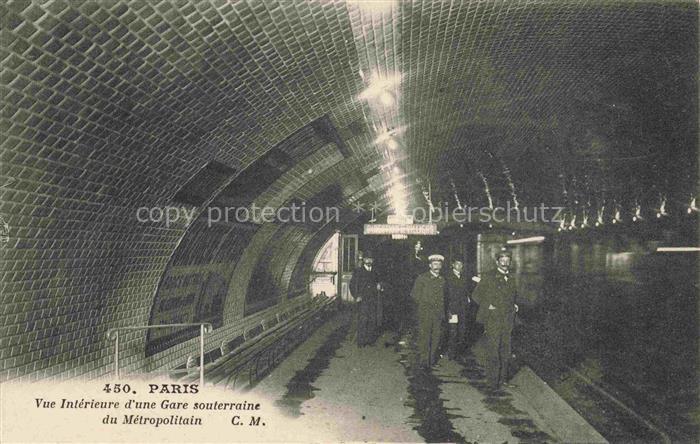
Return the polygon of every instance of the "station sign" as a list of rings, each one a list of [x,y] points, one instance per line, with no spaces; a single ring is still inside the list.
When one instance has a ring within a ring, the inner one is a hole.
[[[364,235],[393,235],[397,234],[410,235],[438,235],[437,224],[364,224]]]

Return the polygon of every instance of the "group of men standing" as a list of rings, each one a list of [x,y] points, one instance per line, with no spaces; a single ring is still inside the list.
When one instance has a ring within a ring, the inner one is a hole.
[[[453,258],[449,271],[442,273],[444,257],[438,254],[429,255],[427,263],[428,270],[416,276],[410,294],[410,308],[414,318],[413,335],[415,340],[417,364],[429,368],[436,363],[445,344],[447,345],[447,356],[451,359],[458,359],[475,338],[478,323],[483,326],[484,333],[472,349],[484,369],[490,385],[495,388],[507,380],[511,355],[510,340],[517,310],[515,282],[510,275],[511,252],[503,247],[496,255],[497,268],[478,277],[467,278],[464,274],[464,262],[459,258]],[[373,269],[373,256],[366,252],[362,265],[356,269],[350,282],[350,290],[358,305],[357,346],[365,346],[374,343],[380,331],[382,320],[380,294],[384,289]]]

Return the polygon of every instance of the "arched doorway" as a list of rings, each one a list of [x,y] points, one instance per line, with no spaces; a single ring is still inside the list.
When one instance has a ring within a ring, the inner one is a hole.
[[[326,242],[316,255],[313,262],[310,279],[309,290],[312,297],[323,295],[327,297],[335,297],[337,293],[338,257],[339,241],[340,237],[340,233],[334,233]]]

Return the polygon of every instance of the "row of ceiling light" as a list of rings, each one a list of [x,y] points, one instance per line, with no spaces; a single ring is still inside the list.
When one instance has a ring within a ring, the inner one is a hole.
[[[387,193],[391,207],[394,213],[398,215],[406,214],[408,207],[408,200],[403,182],[404,172],[399,163],[405,156],[400,149],[399,135],[403,132],[404,128],[387,124],[393,118],[398,120],[398,95],[396,91],[401,81],[401,75],[396,73],[380,77],[375,71],[368,78],[360,69],[360,76],[368,84],[367,88],[360,93],[359,99],[367,102],[374,115],[383,125],[375,139],[374,142],[388,162],[380,166],[380,170],[387,175],[385,182],[388,187]]]
[[[596,210],[596,220],[594,224],[590,225],[588,213],[585,210],[582,215],[581,221],[577,224],[577,217],[575,214],[561,220],[557,231],[564,231],[569,230],[590,228],[591,226],[598,227],[605,225],[605,206]],[[662,198],[659,207],[654,210],[655,218],[660,219],[670,216],[666,209],[666,199]],[[609,220],[613,224],[622,224],[623,220],[620,207],[616,206]],[[632,222],[641,222],[646,219],[642,214],[642,208],[640,204],[636,204],[634,210],[632,218]],[[700,212],[700,208],[697,207],[696,201],[696,197],[693,196],[686,209],[686,213],[690,215]]]

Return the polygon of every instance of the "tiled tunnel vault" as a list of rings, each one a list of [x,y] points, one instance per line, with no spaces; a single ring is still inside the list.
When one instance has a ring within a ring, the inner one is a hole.
[[[189,285],[207,288],[209,314],[221,325],[210,337],[212,343],[259,320],[266,310],[244,317],[246,294],[257,263],[278,229],[290,240],[266,260],[284,298],[302,280],[301,273],[315,251],[304,246],[329,228],[222,224],[209,228],[198,218],[193,223],[136,220],[138,208],[182,206],[175,198],[179,190],[212,161],[241,175],[266,153],[313,122],[326,118],[342,139],[321,142],[312,153],[297,159],[259,196],[260,203],[282,204],[292,199],[310,199],[334,184],[340,187],[343,205],[373,195],[386,207],[386,192],[375,170],[384,161],[373,140],[386,122],[368,113],[358,95],[366,86],[359,69],[403,72],[398,123],[405,127],[406,177],[434,177],[437,184],[460,164],[495,178],[501,166],[486,151],[509,162],[516,182],[534,202],[555,200],[561,193],[555,172],[582,173],[565,160],[593,154],[614,157],[659,152],[656,158],[622,168],[616,163],[589,173],[622,199],[629,184],[620,182],[636,167],[640,186],[674,171],[679,158],[692,160],[669,193],[695,186],[697,122],[697,4],[693,2],[532,2],[526,1],[398,2],[391,11],[373,15],[353,1],[121,1],[14,0],[0,3],[2,127],[0,214],[10,227],[9,242],[2,249],[2,321],[0,325],[0,380],[63,377],[98,377],[112,371],[112,346],[104,337],[108,328],[151,323],[159,285]],[[163,368],[187,356],[192,341],[146,353],[147,336],[140,334],[125,338],[124,372]],[[456,177],[457,186],[477,205],[485,199],[470,178]],[[516,168],[518,160],[548,167],[534,175],[529,167]],[[445,166],[441,152],[455,153]]]

